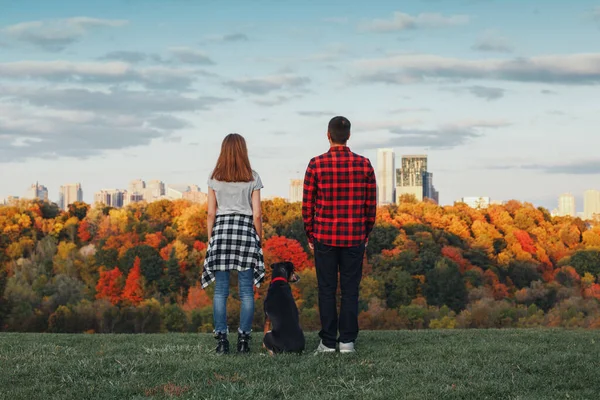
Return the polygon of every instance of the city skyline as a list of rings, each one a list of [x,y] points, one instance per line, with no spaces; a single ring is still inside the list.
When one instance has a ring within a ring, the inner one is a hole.
[[[392,148],[396,154],[429,154],[441,205],[470,194],[531,202],[552,210],[561,192],[578,193],[577,208],[581,210],[584,190],[600,187],[600,164],[594,151],[600,141],[594,131],[600,120],[597,86],[600,82],[600,53],[597,49],[600,21],[597,1],[559,2],[478,1],[352,2],[274,2],[266,4],[231,0],[217,3],[153,0],[150,8],[131,1],[79,2],[72,0],[45,2],[22,0],[2,9],[0,27],[0,168],[4,173],[0,188],[0,198],[21,194],[37,179],[49,188],[51,199],[64,182],[80,182],[85,189],[84,200],[91,202],[96,191],[115,186],[122,176],[154,176],[164,182],[205,182],[215,163],[224,135],[238,131],[247,139],[252,165],[264,181],[264,197],[286,196],[290,179],[301,178],[310,158],[327,151],[326,125],[331,117],[344,114],[352,123],[351,149],[376,162],[376,148]]]
[[[108,203],[99,199],[111,199],[110,195],[121,193],[122,196],[130,195],[129,201],[125,196],[122,200],[117,200],[122,207],[132,203],[142,201],[151,201],[163,198],[175,199],[180,198],[187,198],[193,202],[205,203],[207,193],[201,191],[201,187],[194,184],[167,184],[159,180],[154,179],[147,182],[139,178],[130,181],[127,189],[105,188],[93,193],[91,201],[86,201],[90,204],[101,202]],[[600,215],[600,190],[592,189],[586,189],[580,196],[567,192],[559,195],[551,207],[538,204],[533,205],[545,207],[548,211],[553,212],[557,215],[566,215],[579,216],[585,219],[591,219],[596,215]],[[0,204],[7,204],[14,200],[31,200],[36,198],[49,201],[61,206],[61,191],[65,188],[75,185],[84,193],[82,184],[69,184],[61,185],[56,201],[50,195],[47,187],[37,181],[28,188],[23,196],[11,195],[4,197],[0,197]],[[451,205],[457,202],[463,202],[474,208],[485,208],[489,205],[501,204],[510,200],[524,201],[520,199],[492,199],[488,196],[464,196],[449,203]],[[279,198],[292,202],[297,201],[302,201],[302,187],[303,181],[299,179],[289,179],[288,197],[282,195],[268,196],[263,196],[264,200]],[[155,187],[161,188],[162,196],[154,196],[149,200],[148,193],[152,193]],[[564,212],[561,207],[563,197],[568,198],[568,209],[573,211]],[[427,155],[414,156],[402,155],[395,158],[423,158],[427,165]],[[431,179],[432,173],[427,171],[423,177],[423,185],[426,185],[425,178]],[[175,191],[174,195],[166,196],[169,188]],[[396,168],[397,174],[401,172],[402,168]],[[38,191],[38,196],[33,195],[34,190]],[[433,191],[438,194],[437,190],[432,186]],[[140,189],[141,193],[137,192],[136,188]]]

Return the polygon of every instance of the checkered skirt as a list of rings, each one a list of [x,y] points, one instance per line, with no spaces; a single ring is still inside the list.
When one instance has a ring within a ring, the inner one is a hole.
[[[242,271],[252,268],[254,275],[254,284],[258,287],[264,279],[265,273],[264,259],[259,237],[255,229],[252,216],[237,214],[229,214],[225,215],[217,215],[204,262],[204,269],[201,280],[203,289],[215,280],[214,272],[235,270]]]

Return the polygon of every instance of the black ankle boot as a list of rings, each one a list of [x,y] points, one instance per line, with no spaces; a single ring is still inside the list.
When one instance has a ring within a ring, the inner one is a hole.
[[[238,335],[237,350],[238,353],[249,353],[250,351],[250,345],[249,343],[251,338],[249,333],[239,333]]]
[[[214,336],[217,340],[216,354],[228,354],[229,352],[229,342],[227,338],[227,334],[225,333],[218,333]]]

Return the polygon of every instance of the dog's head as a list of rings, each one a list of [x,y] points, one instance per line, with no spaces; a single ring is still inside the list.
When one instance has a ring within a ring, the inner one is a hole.
[[[294,267],[293,263],[289,262],[279,262],[271,265],[272,271],[272,279],[277,278],[285,278],[288,282],[293,283],[298,282],[300,279],[298,275],[294,271]]]

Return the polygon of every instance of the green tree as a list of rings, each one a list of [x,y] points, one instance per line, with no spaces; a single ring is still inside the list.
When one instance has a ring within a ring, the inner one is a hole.
[[[181,291],[183,284],[183,278],[180,267],[178,259],[177,260],[175,249],[172,249],[169,259],[166,266],[167,272],[166,281],[164,286],[165,288],[165,294],[169,295],[171,299],[171,302],[175,302],[177,294]]]
[[[444,258],[437,262],[435,268],[428,272],[426,276],[425,294],[427,299],[428,304],[438,306],[446,305],[454,311],[458,312],[466,307],[467,295],[466,287],[457,265],[452,261]]]
[[[302,246],[305,252],[310,254],[309,247],[308,239],[307,239],[302,218],[301,217],[297,217],[292,220],[277,227],[276,228],[277,233],[279,236],[283,236],[289,239],[293,239],[298,241]]]
[[[575,268],[575,269],[580,276],[583,276],[587,271],[596,277],[600,274],[600,250],[578,250],[570,257],[561,261],[559,264],[561,266],[569,265]]]
[[[538,272],[536,264],[530,262],[514,260],[510,262],[508,269],[508,275],[517,288],[522,289],[520,288],[529,287],[532,282],[536,281],[541,279],[541,274]]]
[[[148,284],[152,283],[159,280],[165,267],[165,263],[157,250],[150,246],[146,245],[141,245],[129,249],[119,261],[118,267],[126,277],[128,274],[130,269],[133,267],[136,257],[140,257],[142,274]]]
[[[86,216],[90,208],[88,204],[81,202],[75,202],[75,203],[68,205],[68,213],[69,217],[77,217],[78,220],[83,220]]]
[[[94,256],[96,266],[103,266],[107,268],[107,269],[111,269],[118,265],[118,250],[111,248],[104,248],[102,242],[98,247]]]
[[[410,304],[416,293],[416,282],[409,273],[398,268],[396,268],[387,273],[384,285],[386,303],[388,308],[396,308],[402,305],[406,305]]]
[[[373,229],[369,237],[369,243],[367,249],[367,255],[370,259],[374,255],[381,253],[382,250],[387,249],[394,249],[394,242],[401,230],[390,224],[376,224]]]
[[[167,304],[162,309],[161,316],[163,324],[166,330],[170,332],[183,332],[187,330],[188,325],[188,321],[186,313],[176,304]]]

